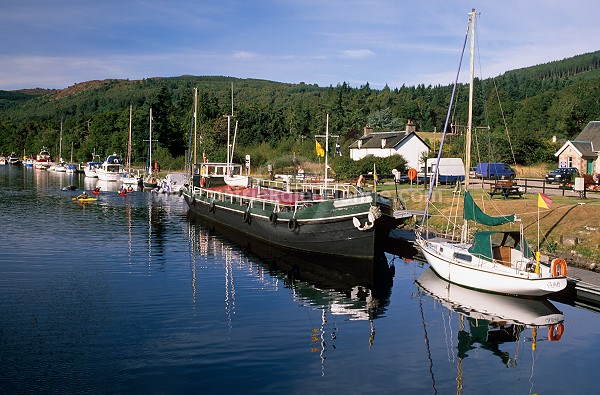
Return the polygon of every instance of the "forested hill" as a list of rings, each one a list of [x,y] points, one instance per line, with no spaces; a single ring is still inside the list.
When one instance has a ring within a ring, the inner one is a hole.
[[[239,122],[237,140],[238,147],[246,148],[266,144],[272,148],[281,147],[308,155],[314,135],[325,132],[325,114],[330,114],[330,132],[338,135],[343,149],[360,134],[367,123],[377,130],[401,130],[408,119],[413,120],[420,131],[442,131],[453,86],[405,86],[395,89],[372,90],[368,83],[358,88],[353,88],[344,83],[328,87],[306,84],[291,84],[261,80],[224,77],[181,76],[170,78],[150,78],[142,80],[110,80],[82,82],[61,90],[34,89],[17,91],[0,91],[0,153],[21,152],[34,155],[44,145],[56,152],[59,143],[58,130],[63,119],[63,146],[74,143],[76,160],[89,160],[94,150],[102,155],[115,151],[124,153],[129,122],[129,105],[133,107],[134,155],[140,162],[144,158],[148,128],[149,107],[153,112],[153,137],[159,140],[157,155],[167,161],[181,159],[188,146],[193,108],[193,88],[198,88],[198,134],[202,136],[203,151],[217,157],[223,152],[226,121],[222,116],[231,113],[231,89],[233,84],[235,120]],[[589,121],[600,119],[600,51],[562,60],[507,72],[495,78],[476,82],[475,125],[491,127],[486,140],[491,141],[495,159],[512,162],[513,154],[507,151],[505,124],[509,130],[516,159],[524,164],[552,159],[554,147],[548,143],[553,135],[566,139],[575,137]],[[465,125],[467,116],[467,88],[461,85],[451,123]],[[448,147],[449,151],[461,151],[460,138]]]

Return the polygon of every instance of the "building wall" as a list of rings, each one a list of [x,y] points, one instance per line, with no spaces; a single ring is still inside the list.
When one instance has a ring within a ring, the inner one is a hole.
[[[378,157],[388,157],[395,154],[402,155],[407,162],[407,167],[418,169],[421,156],[422,156],[423,152],[428,152],[428,148],[422,141],[415,137],[405,139],[396,149],[385,148],[387,149],[375,148],[366,149],[364,148],[358,149],[356,148],[350,149],[350,157],[354,160],[358,160],[363,158],[368,155],[372,155]]]
[[[580,174],[587,174],[587,161],[581,157],[579,155],[572,146],[568,145],[560,154],[559,157],[559,167],[575,167],[579,169]]]

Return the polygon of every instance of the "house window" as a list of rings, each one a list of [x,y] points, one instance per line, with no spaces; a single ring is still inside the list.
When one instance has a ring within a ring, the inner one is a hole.
[[[573,167],[573,157],[568,157],[568,160],[567,167]]]

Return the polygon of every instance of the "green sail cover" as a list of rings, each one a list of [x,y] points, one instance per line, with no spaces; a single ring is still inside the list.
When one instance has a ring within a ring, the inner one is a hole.
[[[515,221],[515,214],[512,215],[496,217],[490,216],[484,213],[475,203],[472,197],[468,191],[465,191],[464,202],[464,207],[463,218],[466,220],[471,220],[475,221],[480,224],[491,226],[496,226]]]

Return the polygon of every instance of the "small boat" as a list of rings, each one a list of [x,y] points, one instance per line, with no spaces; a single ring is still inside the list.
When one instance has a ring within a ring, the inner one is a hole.
[[[465,140],[467,141],[465,167],[465,183],[460,189],[463,205],[463,222],[459,240],[453,237],[454,233],[447,237],[430,237],[431,233],[426,225],[429,215],[429,207],[433,205],[431,197],[433,193],[434,183],[430,183],[430,188],[422,223],[416,231],[416,242],[430,266],[440,277],[450,282],[470,288],[501,294],[524,296],[541,296],[563,290],[567,285],[565,260],[558,258],[553,260],[551,266],[541,264],[538,253],[534,255],[527,244],[523,230],[523,224],[514,214],[494,217],[486,214],[479,208],[468,190],[472,127],[473,88],[469,95],[469,118]],[[518,221],[520,226],[519,231],[477,231],[470,239],[468,230],[470,220],[484,226],[494,227]],[[471,73],[470,82],[473,87],[474,35],[476,13],[474,9],[469,15],[471,42]],[[444,132],[438,154],[436,167],[433,179],[437,176],[445,136]],[[444,131],[448,129],[448,122],[452,109],[450,105]],[[454,86],[456,90],[457,80]]]
[[[149,125],[149,133],[148,158],[146,166],[146,171],[147,173],[143,180],[143,187],[147,189],[156,189],[160,182],[158,175],[158,166],[153,166],[152,157],[152,108],[150,108]]]
[[[0,165],[6,165],[6,157],[4,156],[0,156]]]
[[[96,201],[99,199],[96,197],[91,197],[87,196],[89,197],[74,197],[73,196],[72,201],[83,202],[89,202]]]
[[[34,167],[35,163],[35,158],[31,156],[29,156],[24,162],[26,167]]]
[[[99,160],[100,156],[95,153],[95,150],[92,156],[92,161],[87,162],[85,167],[83,169],[86,178],[97,178],[98,176],[96,171],[102,164],[101,160],[100,162]]]
[[[61,158],[58,163],[54,166],[54,171],[57,172],[66,173],[67,169],[67,163]]]
[[[14,153],[16,152],[12,152],[6,160],[6,162],[10,165],[20,165],[22,162],[21,158]]]
[[[124,173],[124,166],[123,161],[121,156],[116,153],[112,153],[114,154],[108,156],[104,162],[96,169],[97,176],[100,181],[118,182],[122,181]]]
[[[34,167],[35,169],[42,170],[48,170],[53,164],[51,160],[51,156],[47,148],[46,147],[42,147],[40,151],[36,156]]]
[[[162,181],[161,186],[161,192],[165,193],[169,193],[178,194],[185,185],[189,183],[189,179],[185,173],[168,173]]]
[[[72,163],[68,163],[66,167],[66,173],[69,174],[74,174],[78,172],[78,168],[77,164]]]

